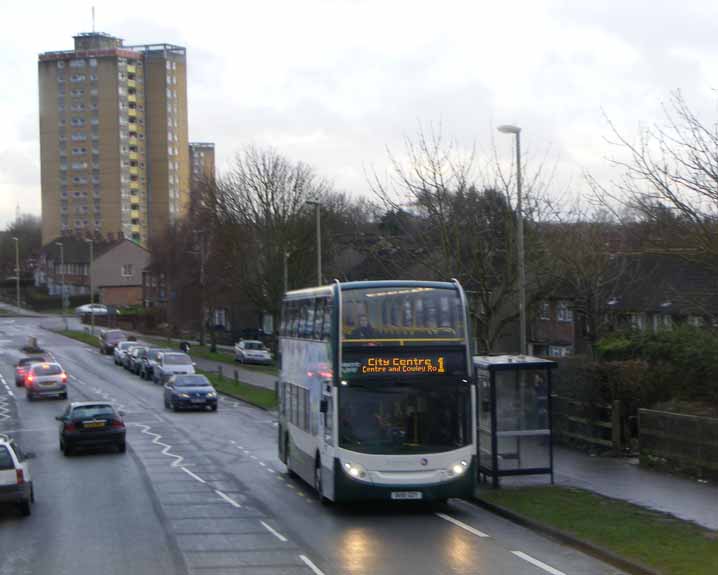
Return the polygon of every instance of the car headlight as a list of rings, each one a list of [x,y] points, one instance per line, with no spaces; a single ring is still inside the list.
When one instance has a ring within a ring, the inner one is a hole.
[[[357,479],[362,479],[366,478],[367,474],[365,469],[361,465],[354,463],[344,463],[343,466],[345,472],[351,477]]]
[[[190,398],[189,394],[185,393],[180,393],[179,392],[178,397],[186,399]]]
[[[206,395],[207,398],[214,398],[218,395],[214,392],[208,392]]]
[[[457,477],[461,475],[465,472],[468,467],[468,463],[464,460],[462,460],[452,465],[447,469],[449,477]]]

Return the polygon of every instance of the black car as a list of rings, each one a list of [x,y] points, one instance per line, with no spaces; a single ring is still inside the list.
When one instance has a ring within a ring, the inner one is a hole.
[[[164,404],[166,408],[170,408],[175,411],[182,408],[187,409],[204,409],[208,408],[213,411],[217,411],[217,393],[205,375],[191,374],[179,375],[172,376],[164,387]]]
[[[17,363],[15,367],[15,381],[16,387],[21,387],[25,384],[25,380],[30,366],[35,363],[45,363],[51,361],[49,358],[43,355],[31,355],[33,356],[22,357]]]
[[[100,353],[109,355],[113,353],[115,347],[120,341],[124,341],[128,339],[125,333],[120,330],[103,330],[99,336],[100,348]]]
[[[91,447],[114,446],[121,453],[126,452],[126,428],[122,418],[123,413],[114,409],[112,404],[105,402],[73,402],[66,409],[62,415],[55,418],[60,422],[59,435],[59,442],[60,448],[66,456],[79,447]]]
[[[150,348],[146,346],[139,346],[132,349],[128,354],[127,360],[128,364],[128,369],[133,373],[139,375],[140,369],[147,354]]]

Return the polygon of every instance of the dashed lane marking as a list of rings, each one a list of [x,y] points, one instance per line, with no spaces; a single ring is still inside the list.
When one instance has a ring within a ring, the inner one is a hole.
[[[183,466],[181,469],[196,480],[206,485],[206,481],[197,475],[187,468]]]
[[[288,541],[286,537],[285,537],[270,526],[266,523],[260,519],[260,523],[271,533],[282,542],[286,542]]]
[[[443,513],[436,513],[435,515],[475,535],[479,537],[490,537],[489,535],[477,529],[450,516]]]
[[[511,551],[511,553],[518,557],[547,572],[553,575],[565,575],[565,573],[550,566],[534,558],[527,554],[520,551]]]
[[[220,491],[215,489],[215,493],[216,493],[223,499],[229,503],[236,508],[242,508],[241,504],[240,504],[230,497],[228,496],[224,493]],[[204,483],[203,479],[202,482]]]
[[[299,555],[300,559],[317,575],[324,575],[324,574],[309,558],[304,555]]]

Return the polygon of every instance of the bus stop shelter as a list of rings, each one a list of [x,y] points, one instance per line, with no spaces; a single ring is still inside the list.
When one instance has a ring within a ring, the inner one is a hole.
[[[474,356],[473,361],[477,386],[477,415],[478,471],[480,481],[490,481],[493,487],[499,487],[501,477],[548,474],[553,484],[553,457],[551,419],[551,374],[556,362],[530,356],[504,356]]]

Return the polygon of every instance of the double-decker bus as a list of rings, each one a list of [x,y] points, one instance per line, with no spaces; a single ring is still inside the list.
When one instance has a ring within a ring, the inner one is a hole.
[[[338,283],[332,285],[288,292],[283,299],[279,338],[280,360],[278,454],[291,474],[296,474],[315,487],[322,499],[343,502],[372,499],[397,500],[443,500],[471,495],[475,476],[475,392],[472,382],[466,300],[459,282],[377,281]]]

